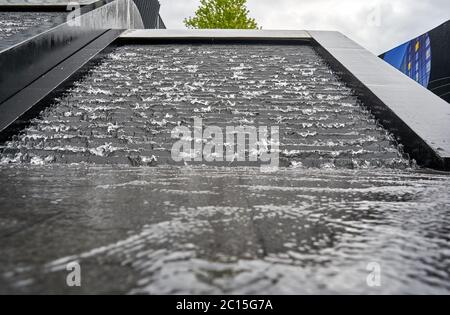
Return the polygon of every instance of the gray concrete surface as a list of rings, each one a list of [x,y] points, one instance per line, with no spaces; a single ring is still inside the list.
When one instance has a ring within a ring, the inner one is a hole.
[[[125,39],[129,38],[138,39],[153,38],[176,39],[216,38],[250,39],[274,39],[278,40],[285,39],[310,39],[311,37],[306,31],[298,30],[234,30],[230,29],[226,30],[222,29],[218,30],[211,29],[203,30],[172,30],[168,29],[162,30],[155,30],[145,29],[137,30],[129,29],[124,32],[121,37]]]

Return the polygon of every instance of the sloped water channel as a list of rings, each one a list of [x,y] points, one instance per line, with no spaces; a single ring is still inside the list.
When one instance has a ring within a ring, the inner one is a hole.
[[[450,293],[450,249],[449,242],[450,200],[448,175],[417,169],[385,129],[381,128],[352,92],[340,81],[310,46],[262,46],[154,45],[119,47],[65,96],[43,112],[30,126],[1,148],[0,185],[0,292],[103,293],[241,293],[245,294],[286,293]],[[213,125],[225,130],[227,126],[279,126],[280,170],[264,174],[257,165],[248,162],[176,163],[171,159],[172,129],[178,126],[193,128],[193,117],[201,117],[205,126]],[[65,282],[67,264],[74,261],[81,265],[83,283],[80,288],[69,288]],[[370,266],[380,266],[381,286],[370,286],[367,279],[371,272]]]

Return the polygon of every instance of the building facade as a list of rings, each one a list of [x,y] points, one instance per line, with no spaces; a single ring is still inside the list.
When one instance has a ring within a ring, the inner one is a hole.
[[[449,21],[432,30],[413,39],[379,56],[387,62],[417,82],[448,102],[450,102],[450,59],[449,55],[450,47],[450,23]]]

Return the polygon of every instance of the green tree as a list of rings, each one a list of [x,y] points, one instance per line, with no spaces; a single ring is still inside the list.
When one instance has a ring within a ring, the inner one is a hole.
[[[200,0],[200,6],[195,13],[195,16],[184,20],[185,25],[189,28],[204,29],[259,29],[256,21],[248,16],[249,12],[246,6],[246,0]]]

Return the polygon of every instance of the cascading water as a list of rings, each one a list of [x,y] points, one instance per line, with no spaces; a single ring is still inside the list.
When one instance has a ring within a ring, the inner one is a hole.
[[[47,109],[14,139],[3,146],[0,156],[0,239],[1,243],[0,292],[105,293],[109,292],[186,294],[412,293],[450,293],[450,259],[450,176],[416,168],[403,154],[388,132],[379,126],[352,92],[341,82],[310,46],[271,46],[149,45],[119,47],[65,96]],[[172,129],[177,126],[192,127],[192,117],[202,117],[204,125],[224,126],[267,125],[280,127],[280,170],[265,174],[249,163],[188,163],[184,165],[171,165]],[[67,262],[79,262],[83,271],[83,286],[76,289],[64,286]],[[373,264],[380,266],[382,282],[379,286],[366,282]]]
[[[174,141],[171,137],[171,129],[181,125],[192,126],[193,117],[201,117],[205,126],[217,126],[224,129],[228,126],[278,126],[280,131],[281,166],[301,165],[305,167],[342,167],[346,168],[377,167],[407,168],[410,163],[403,157],[390,136],[361,105],[350,89],[340,82],[310,46],[238,46],[128,46],[117,49],[85,79],[77,83],[67,96],[58,101],[4,148],[2,162],[53,163],[139,164],[139,161],[157,160],[161,164],[173,164],[170,153]]]
[[[55,18],[62,17],[68,14],[67,13],[61,12],[0,12],[0,42],[14,35],[17,35],[30,29],[39,26],[39,27],[52,26],[54,23]]]

